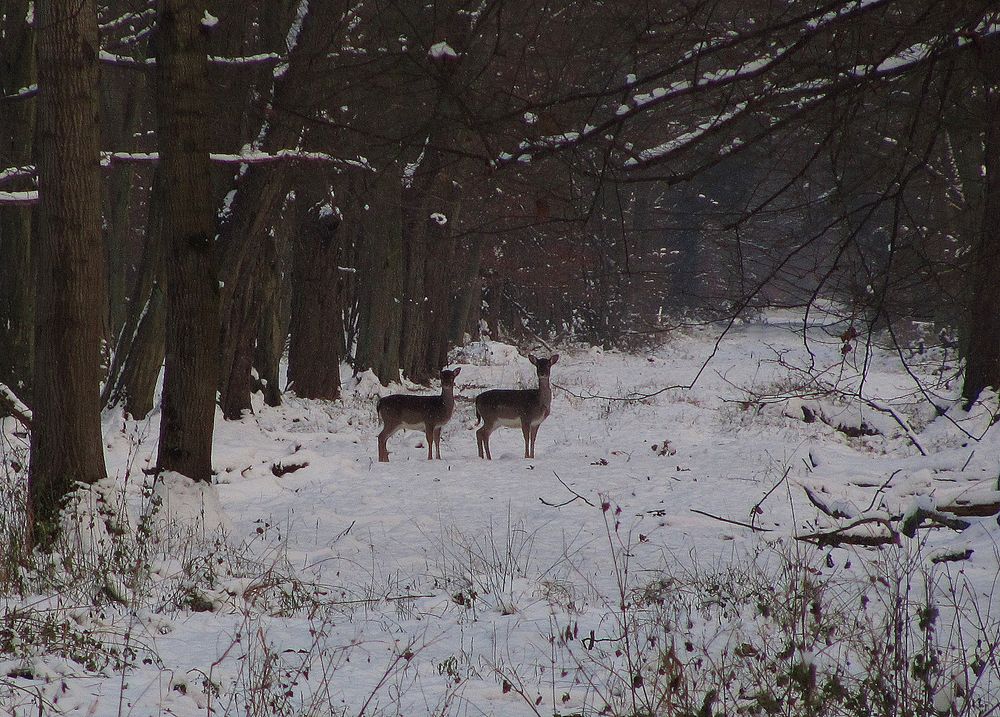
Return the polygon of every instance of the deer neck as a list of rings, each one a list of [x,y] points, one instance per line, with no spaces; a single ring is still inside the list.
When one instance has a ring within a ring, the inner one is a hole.
[[[453,409],[455,401],[454,396],[454,386],[443,387],[443,385],[441,394],[441,398],[446,410],[450,414]]]
[[[538,382],[538,394],[539,402],[544,408],[549,408],[551,404],[551,386],[549,377],[539,377]]]

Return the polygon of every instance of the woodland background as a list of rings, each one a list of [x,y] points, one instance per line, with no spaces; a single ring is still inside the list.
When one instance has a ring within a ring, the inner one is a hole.
[[[158,468],[209,481],[216,404],[226,419],[239,420],[257,390],[274,406],[287,390],[306,398],[336,399],[341,361],[388,381],[429,382],[446,361],[449,347],[479,335],[541,345],[569,340],[630,349],[682,324],[749,319],[765,307],[810,307],[817,299],[833,300],[851,322],[844,349],[886,333],[900,346],[921,341],[961,348],[966,400],[1000,383],[1000,44],[997,3],[971,0],[684,0],[543,1],[235,0],[209,1],[2,0],[0,15],[0,403],[31,431],[30,539],[44,545],[54,530],[52,517],[74,481],[94,482],[106,475],[99,416],[112,407],[138,419],[151,412],[160,368],[164,368]],[[287,356],[287,386],[278,380],[281,357]]]

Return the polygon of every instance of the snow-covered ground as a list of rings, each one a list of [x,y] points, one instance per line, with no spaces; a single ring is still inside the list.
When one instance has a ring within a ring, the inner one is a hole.
[[[934,393],[947,415],[935,415],[892,350],[865,352],[864,339],[841,336],[847,325],[813,328],[807,351],[798,315],[771,312],[765,321],[735,326],[716,347],[720,326],[676,332],[642,356],[568,346],[552,371],[553,411],[538,433],[536,459],[524,459],[520,431],[502,428],[492,438],[493,461],[477,458],[472,398],[485,388],[533,386],[533,367],[509,345],[482,342],[454,352],[454,365],[461,366],[455,415],[443,433],[442,460],[427,462],[423,434],[408,431],[390,439],[391,463],[377,463],[375,399],[390,390],[344,369],[345,396],[332,404],[288,398],[281,408],[260,407],[242,421],[216,423],[217,499],[173,476],[151,493],[144,473],[155,453],[156,417],[138,424],[110,414],[104,423],[112,494],[125,497],[133,534],[142,511],[161,500],[155,518],[140,525],[151,533],[120,539],[149,561],[148,577],[108,576],[100,608],[89,606],[85,590],[4,600],[7,624],[26,631],[16,615],[69,614],[69,635],[43,651],[4,636],[0,703],[21,715],[55,712],[86,715],[327,714],[559,715],[660,712],[686,697],[703,704],[687,680],[696,673],[759,656],[823,669],[851,649],[820,627],[826,619],[865,640],[864,628],[895,609],[912,635],[880,638],[912,662],[934,653],[942,664],[959,654],[944,648],[964,644],[961,661],[942,668],[929,689],[936,708],[972,715],[998,703],[998,532],[996,518],[971,518],[968,530],[931,529],[882,548],[815,547],[794,539],[864,517],[880,518],[854,530],[876,536],[900,514],[952,503],[964,494],[985,502],[996,497],[1000,447],[986,403],[967,414],[952,402],[959,384]],[[123,652],[96,655],[91,665],[64,645],[93,639]],[[943,359],[939,352],[911,355],[911,370],[931,382]],[[818,395],[833,384],[868,401]],[[825,516],[807,499],[807,489],[844,519]],[[917,625],[927,603],[937,608],[935,627]],[[812,365],[823,381],[806,385],[798,369]],[[772,618],[784,607],[799,619],[799,628]],[[931,562],[970,549],[972,557],[958,562]],[[122,673],[112,667],[122,656],[131,665]],[[98,561],[113,547],[90,548]],[[856,376],[868,356],[865,379]]]

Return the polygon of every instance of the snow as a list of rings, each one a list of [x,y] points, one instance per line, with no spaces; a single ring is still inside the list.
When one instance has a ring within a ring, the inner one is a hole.
[[[17,205],[32,204],[37,202],[39,195],[37,190],[27,190],[23,191],[16,191],[12,192],[4,191],[0,191],[0,205],[4,204]]]
[[[445,41],[439,41],[431,46],[428,51],[428,56],[436,60],[449,59],[455,59],[458,57],[458,53]]]
[[[205,10],[201,23],[202,26],[208,28],[213,28],[217,25],[219,21],[218,17],[214,16],[207,10]]]
[[[895,352],[875,350],[863,385],[858,374],[863,346],[844,357],[832,317],[813,318],[809,356],[803,347],[801,315],[771,310],[761,321],[734,326],[704,371],[721,326],[676,330],[641,355],[568,344],[552,373],[553,411],[539,429],[536,459],[523,459],[520,430],[502,429],[492,437],[493,461],[477,458],[472,398],[490,387],[532,387],[536,378],[525,354],[547,355],[547,350],[483,340],[452,351],[448,366],[461,366],[454,417],[444,430],[441,461],[426,461],[422,432],[400,432],[389,441],[391,463],[377,463],[375,399],[393,391],[437,393],[438,387],[382,386],[370,371],[356,376],[342,366],[343,397],[335,402],[301,400],[291,393],[278,409],[254,400],[254,413],[236,422],[216,421],[213,487],[168,474],[156,481],[141,472],[155,461],[158,413],[139,423],[109,411],[104,421],[110,479],[93,491],[87,505],[124,503],[130,526],[150,521],[148,586],[113,577],[101,588],[122,599],[94,610],[75,596],[2,597],[7,610],[72,611],[74,625],[131,646],[149,659],[135,661],[124,679],[113,668],[91,669],[44,650],[22,659],[0,658],[4,674],[29,667],[30,677],[6,678],[19,689],[0,689],[0,705],[37,715],[39,698],[98,717],[122,714],[247,714],[253,698],[279,705],[266,713],[430,714],[597,714],[599,698],[586,684],[600,664],[623,665],[606,644],[616,630],[621,580],[651,596],[698,574],[742,575],[719,590],[747,590],[755,570],[792,553],[810,561],[809,582],[854,577],[869,590],[888,565],[911,566],[914,592],[955,581],[964,599],[975,601],[995,640],[997,615],[990,598],[999,570],[995,518],[972,518],[968,531],[927,530],[895,547],[814,549],[794,537],[866,516],[886,521],[920,507],[943,506],[956,497],[996,498],[1000,437],[989,416],[997,397],[964,412],[953,389],[938,388],[947,416],[923,412]],[[730,604],[727,593],[690,596],[692,607],[674,627],[679,646],[688,635],[710,656],[726,642],[765,650],[760,614]],[[793,392],[801,364],[838,367],[842,390],[804,398]],[[935,706],[964,705],[965,673],[931,691]],[[836,650],[801,644],[795,658],[822,670]],[[90,552],[100,553],[117,533],[99,509],[82,514],[102,516]],[[979,693],[996,702],[1000,684],[994,667],[974,679]],[[814,508],[801,488],[807,486],[850,518],[833,519]],[[910,367],[925,379],[942,364],[938,355]],[[851,437],[837,427],[865,423],[880,433]],[[931,561],[970,549],[973,555],[958,565]],[[858,535],[884,535],[884,522],[856,527]],[[906,428],[877,407],[887,405],[905,420]],[[803,405],[826,419],[804,422]],[[918,436],[928,455],[920,454],[907,432]],[[6,436],[19,429],[7,420]]]
[[[685,146],[709,131],[713,130],[738,117],[746,110],[747,103],[741,102],[719,114],[711,120],[700,124],[693,129],[657,146],[641,150],[636,157],[630,158],[623,164],[627,167],[634,167],[644,163],[660,159],[671,153]]]

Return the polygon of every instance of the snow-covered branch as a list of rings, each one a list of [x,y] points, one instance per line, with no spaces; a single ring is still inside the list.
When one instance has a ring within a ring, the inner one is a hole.
[[[9,206],[22,206],[35,204],[38,200],[38,190],[29,190],[13,192],[0,191],[0,205]]]
[[[361,156],[348,159],[321,152],[292,149],[283,149],[271,153],[255,150],[247,150],[237,153],[210,153],[210,161],[221,164],[265,164],[286,161],[299,161],[331,164],[345,168],[372,170],[372,168],[365,157]],[[132,152],[102,152],[101,159],[102,166],[106,167],[118,163],[150,163],[159,161],[159,152],[136,153]]]
[[[220,56],[209,56],[208,60],[210,64],[229,67],[251,67],[277,65],[285,59],[280,55],[272,52],[243,56],[228,57]],[[133,69],[148,69],[156,66],[156,61],[155,57],[145,58],[138,58],[112,53],[102,49],[99,54],[99,59],[103,64]]]
[[[764,54],[752,54],[733,66],[699,71],[697,78],[667,80],[681,76],[681,71],[717,63],[721,50],[736,51],[751,38],[758,39],[760,29],[745,34],[702,41],[669,66],[652,71],[640,79],[630,76],[625,85],[593,97],[596,101],[623,93],[628,99],[608,108],[605,117],[581,128],[521,141],[516,151],[501,152],[495,159],[495,164],[526,163],[536,157],[582,145],[591,140],[605,138],[653,109],[695,96],[725,98],[716,114],[694,122],[694,127],[682,127],[677,135],[647,148],[631,149],[621,168],[632,171],[667,159],[687,148],[701,143],[751,115],[767,112],[775,126],[830,98],[865,87],[873,82],[890,80],[910,72],[946,54],[971,47],[967,29],[951,27],[903,47],[886,47],[883,56],[865,65],[844,66],[817,76],[814,63],[794,61],[839,24],[856,20],[860,15],[891,4],[893,0],[853,0],[830,4],[813,14],[780,23],[779,30],[792,30],[793,36],[770,43]],[[974,35],[980,39],[998,33],[997,24],[986,15],[975,26]],[[719,150],[724,155],[738,148],[738,144]],[[735,93],[743,96],[742,100],[732,97]]]

